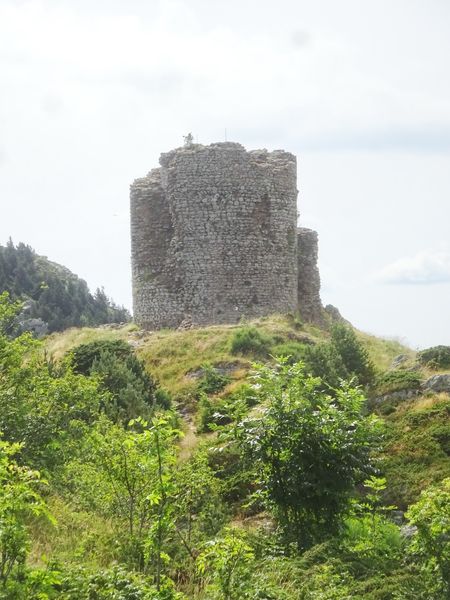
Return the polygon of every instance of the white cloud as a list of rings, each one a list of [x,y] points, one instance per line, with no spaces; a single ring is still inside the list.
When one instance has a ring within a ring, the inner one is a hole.
[[[398,50],[385,41],[393,56],[371,65],[373,51],[365,52],[358,27],[340,23],[335,29],[322,15],[320,22],[308,3],[283,2],[292,18],[283,20],[283,33],[272,26],[268,14],[264,28],[256,29],[243,19],[238,28],[226,20],[216,19],[204,24],[197,0],[191,3],[169,0],[156,4],[151,18],[133,10],[93,12],[76,11],[76,3],[67,2],[56,4],[48,0],[31,0],[21,3],[5,0],[0,7],[0,54],[3,65],[0,84],[5,92],[0,100],[0,117],[8,111],[8,121],[15,132],[32,105],[42,107],[47,116],[56,107],[68,111],[68,119],[85,118],[86,112],[112,113],[114,119],[122,110],[121,97],[129,104],[143,104],[142,112],[158,113],[158,120],[173,123],[174,130],[184,132],[183,124],[190,123],[202,137],[213,128],[220,131],[228,126],[231,137],[253,141],[259,138],[291,146],[299,139],[302,147],[312,149],[372,148],[378,150],[388,147],[449,149],[450,145],[450,114],[447,87],[435,91],[431,85],[419,85],[430,63],[418,49],[415,62],[411,57],[401,73],[393,58]],[[410,73],[403,86],[398,81],[405,73]],[[432,81],[447,81],[438,72]],[[440,63],[437,56],[433,55],[433,69]],[[262,2],[261,10],[267,12],[269,3]],[[59,99],[49,103],[49,96]],[[444,56],[446,45],[439,49]]]
[[[375,280],[381,283],[394,284],[411,284],[424,285],[450,282],[450,252],[446,250],[430,250],[418,253],[414,256],[401,258],[386,266],[375,275]]]

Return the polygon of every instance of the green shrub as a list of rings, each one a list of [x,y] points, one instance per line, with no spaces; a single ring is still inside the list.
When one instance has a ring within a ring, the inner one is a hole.
[[[169,410],[172,405],[172,396],[168,390],[161,388],[156,389],[154,396],[155,398],[155,403],[160,407],[165,410]]]
[[[221,410],[223,403],[221,402],[213,401],[205,394],[201,394],[198,405],[198,432],[203,433],[213,430],[213,425],[223,425],[230,422],[231,420],[225,416]]]
[[[322,389],[334,389],[338,388],[342,380],[349,378],[349,374],[339,353],[333,345],[329,343],[322,343],[315,346],[307,346],[304,350],[304,357],[305,371],[315,377],[320,377],[322,382]]]
[[[411,551],[425,558],[429,565],[430,570],[441,576],[442,591],[450,598],[450,478],[446,478],[439,485],[431,486],[423,491],[417,503],[411,506],[406,515],[412,525],[417,526],[417,532],[413,539]]]
[[[320,391],[320,379],[305,376],[302,364],[291,366],[279,361],[275,369],[259,365],[256,380],[260,397],[267,405],[264,414],[240,422],[236,429],[236,435],[249,462],[257,469],[261,494],[272,511],[286,539],[303,548],[330,535],[339,529],[343,514],[347,511],[356,486],[364,481],[374,468],[371,448],[375,449],[380,430],[376,419],[363,416],[361,411],[365,398],[359,390],[343,385],[336,392],[336,399]]]
[[[439,345],[437,346],[428,348],[421,351],[416,355],[420,363],[434,369],[443,369],[450,368],[450,346]]]
[[[201,554],[197,557],[196,564],[200,577],[205,578],[205,583],[212,581],[207,587],[214,592],[219,592],[219,597],[225,600],[240,600],[251,597],[248,594],[253,573],[254,552],[246,541],[244,533],[239,529],[226,528],[222,537],[217,538],[209,542]]]
[[[281,343],[276,345],[271,348],[271,355],[278,357],[283,357],[288,358],[289,364],[293,364],[302,360],[304,360],[305,354],[306,345],[298,342],[292,341]]]
[[[221,391],[231,380],[227,375],[223,375],[215,368],[209,364],[205,364],[201,366],[203,370],[203,375],[197,387],[198,387],[199,392],[202,392],[206,394],[214,394]]]
[[[199,421],[198,431],[203,432],[212,431],[217,426],[222,426],[239,420],[247,413],[249,408],[255,405],[259,401],[252,387],[248,385],[243,385],[237,390],[223,398],[210,398],[204,393],[200,396],[198,413]]]
[[[135,359],[132,365],[133,370],[138,374],[141,374],[143,366],[138,360],[129,344],[122,340],[98,340],[83,344],[76,347],[71,351],[70,356],[72,367],[75,373],[89,376],[91,373],[94,362],[100,358],[102,354],[107,353],[125,361],[131,357]]]
[[[352,328],[343,324],[335,324],[332,328],[330,342],[325,342],[315,345],[308,345],[293,341],[282,343],[272,347],[271,353],[275,356],[287,357],[289,365],[301,361],[305,364],[306,371],[316,377],[320,377],[326,388],[338,388],[341,380],[355,378],[359,384],[366,385],[372,382],[374,375],[374,368],[367,352],[358,340]]]
[[[385,496],[387,500],[403,509],[417,500],[422,490],[432,483],[437,483],[447,476],[450,471],[450,454],[449,450],[450,430],[450,401],[446,399],[442,399],[420,408],[411,403],[409,411],[395,411],[386,419],[388,424],[385,448],[383,454],[383,471],[388,481],[388,485]]]
[[[360,385],[367,385],[372,382],[375,374],[374,366],[367,351],[358,340],[354,331],[351,327],[341,323],[337,323],[332,326],[331,331],[331,343],[340,355],[346,370],[350,376],[356,376]]]
[[[376,377],[372,392],[372,394],[379,395],[383,395],[397,391],[408,390],[415,390],[420,388],[422,380],[420,374],[414,371],[394,370],[382,373]]]
[[[70,354],[74,372],[86,375],[98,375],[101,380],[101,387],[112,394],[112,403],[105,407],[107,413],[114,419],[120,419],[126,422],[131,419],[141,416],[148,416],[158,402],[158,398],[163,402],[162,407],[167,408],[169,398],[162,391],[157,397],[156,392],[156,383],[146,371],[143,362],[138,359],[130,345],[121,340],[99,340],[76,347]]]
[[[182,595],[175,592],[173,584],[170,580],[165,580],[159,593],[153,585],[149,585],[145,578],[127,570],[122,567],[117,566],[110,569],[106,569],[94,572],[89,571],[83,567],[61,572],[58,596],[49,596],[63,600],[107,600],[113,599],[122,600],[169,600],[182,599]]]
[[[273,343],[273,339],[268,335],[262,332],[255,327],[246,326],[235,333],[231,342],[231,354],[237,354],[252,355],[260,358],[268,356],[270,348]]]
[[[40,496],[37,490],[46,483],[40,479],[39,472],[33,471],[27,467],[19,465],[16,461],[16,456],[21,452],[21,444],[11,444],[0,439],[0,592],[7,589],[11,580],[20,579],[23,575],[25,562],[29,549],[29,530],[28,523],[32,517],[42,515],[49,517],[44,500]]]

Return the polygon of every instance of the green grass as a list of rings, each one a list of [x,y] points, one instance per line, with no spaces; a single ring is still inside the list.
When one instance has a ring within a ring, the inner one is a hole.
[[[63,332],[57,332],[48,336],[46,340],[46,351],[53,357],[58,360],[62,358],[67,352],[76,346],[98,340],[116,340],[121,339],[126,340],[130,338],[130,335],[138,331],[138,327],[131,323],[119,327],[104,327],[92,328],[88,327],[82,328],[72,328],[68,329]]]
[[[356,331],[358,339],[362,343],[369,353],[372,360],[377,370],[382,371],[387,370],[391,365],[394,358],[399,355],[402,354],[406,355],[411,362],[415,359],[415,352],[397,340],[384,339],[362,332]]]
[[[387,493],[388,500],[402,508],[416,501],[421,491],[431,484],[436,483],[450,475],[450,399],[448,394],[430,394],[399,404],[396,410],[385,418],[387,426],[387,441],[383,454],[381,468],[387,479],[388,484]]]
[[[33,541],[29,557],[29,564],[34,567],[45,567],[45,558],[50,556],[64,564],[73,560],[74,558],[95,567],[104,567],[117,560],[116,548],[113,542],[115,538],[115,531],[113,522],[92,512],[81,511],[59,496],[53,495],[46,498],[49,511],[54,519],[54,524],[39,517],[30,524],[31,539]]]
[[[237,357],[231,353],[233,339],[241,332],[253,327],[258,329],[264,337],[273,339],[274,345],[303,341],[307,339],[317,343],[329,339],[329,332],[314,326],[302,324],[291,315],[272,315],[240,324],[211,326],[186,330],[162,330],[154,332],[142,332],[132,323],[119,328],[110,327],[71,329],[61,333],[55,333],[47,338],[46,347],[49,354],[57,359],[76,346],[96,340],[119,339],[128,341],[135,346],[138,354],[144,361],[149,371],[175,398],[187,396],[194,391],[197,382],[188,374],[200,368],[204,363],[216,364],[220,362],[235,362],[238,357],[240,363],[232,375],[232,381],[225,391],[232,390],[236,383],[245,379],[251,367],[251,362],[261,358],[256,355]],[[399,354],[407,354],[413,358],[415,353],[397,341],[385,340],[357,331],[358,337],[367,349],[377,368],[383,370],[389,367],[393,358]]]

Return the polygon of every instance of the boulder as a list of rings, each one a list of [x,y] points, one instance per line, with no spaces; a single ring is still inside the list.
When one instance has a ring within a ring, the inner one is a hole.
[[[450,393],[450,373],[434,375],[424,382],[423,387],[424,391],[430,391],[438,393],[441,392],[445,392]]]
[[[391,369],[396,369],[401,365],[408,361],[408,356],[404,354],[400,354],[394,358],[391,364]]]

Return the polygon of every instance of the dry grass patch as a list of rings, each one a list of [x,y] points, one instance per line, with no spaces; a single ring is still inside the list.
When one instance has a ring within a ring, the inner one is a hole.
[[[48,353],[57,360],[61,359],[67,352],[79,345],[88,343],[99,340],[115,340],[122,339],[127,340],[133,332],[138,330],[137,326],[131,323],[120,327],[76,328],[71,328],[62,332],[58,332],[51,334],[46,340],[45,345]]]
[[[397,340],[384,339],[362,332],[356,330],[356,333],[359,340],[362,343],[369,353],[371,359],[378,370],[384,371],[390,368],[392,362],[395,357],[401,354],[406,355],[410,361],[414,361],[416,356],[414,351]]]

